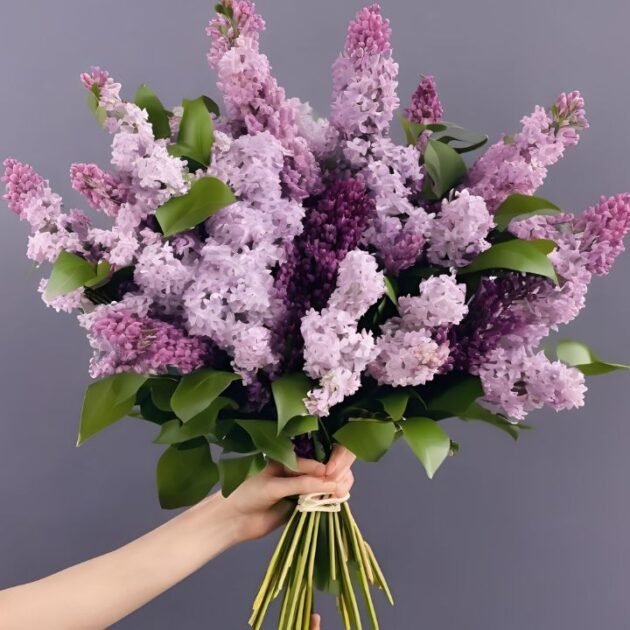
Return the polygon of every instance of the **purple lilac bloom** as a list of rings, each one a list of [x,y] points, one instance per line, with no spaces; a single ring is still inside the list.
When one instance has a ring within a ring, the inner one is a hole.
[[[553,165],[563,156],[565,148],[577,144],[579,137],[578,132],[588,126],[584,113],[584,102],[578,91],[568,94],[561,94],[549,112],[538,106],[533,113],[522,120],[523,126],[520,132],[512,137],[505,136],[502,140],[490,147],[482,157],[474,164],[469,173],[467,185],[473,194],[479,195],[485,199],[490,212],[495,212],[499,205],[512,193],[533,194],[543,183],[547,173],[547,167]]]
[[[438,95],[436,83],[434,77],[430,75],[423,75],[419,84],[412,97],[411,105],[406,111],[406,116],[410,121],[421,124],[431,124],[438,123],[442,120],[444,112],[443,107]]]
[[[536,321],[527,307],[528,301],[534,299],[535,295],[553,283],[542,277],[511,273],[497,278],[483,278],[479,287],[468,305],[468,314],[458,326],[451,328],[448,335],[451,344],[454,369],[477,374],[480,366],[488,355],[507,338],[521,335]],[[525,308],[515,308],[521,304],[526,304]],[[544,335],[549,331],[544,328]]]
[[[300,331],[301,319],[310,308],[320,310],[325,307],[335,288],[339,264],[349,252],[357,247],[371,215],[374,211],[374,203],[367,193],[364,183],[359,180],[349,179],[335,182],[306,213],[303,232],[295,240],[289,251],[287,260],[281,267],[277,276],[275,286],[279,298],[284,304],[283,313],[275,334],[278,346],[284,348],[290,340],[292,365],[297,362],[302,346]]]
[[[602,197],[599,204],[586,210],[576,221],[574,231],[579,237],[581,251],[586,252],[587,268],[590,272],[596,275],[604,275],[609,272],[618,255],[625,250],[624,239],[630,229],[630,194],[626,193],[607,198]]]
[[[41,194],[47,185],[44,179],[38,174],[34,170],[30,165],[22,163],[12,158],[8,158],[3,162],[4,174],[1,180],[6,186],[6,191],[3,197],[6,201],[10,209],[21,218],[26,207],[33,197],[35,195]]]
[[[95,164],[87,164],[77,163],[72,165],[70,175],[73,189],[85,197],[91,208],[102,211],[108,216],[116,217],[121,205],[127,201],[128,189],[120,179],[102,170]]]
[[[581,372],[558,361],[551,362],[543,352],[530,353],[526,348],[517,347],[509,349],[497,348],[491,353],[479,370],[484,392],[485,400],[497,406],[509,417],[515,420],[523,420],[529,411],[545,407],[549,407],[557,411],[576,408],[583,406],[586,389],[584,382],[584,376]]]
[[[141,374],[165,374],[171,367],[184,374],[189,373],[203,366],[209,354],[209,345],[200,338],[187,336],[181,329],[171,324],[146,316],[141,316],[129,309],[104,306],[96,310],[94,314],[85,317],[84,324],[88,330],[88,337],[95,354],[91,361],[90,372],[93,378],[99,378],[120,372],[131,371]]]

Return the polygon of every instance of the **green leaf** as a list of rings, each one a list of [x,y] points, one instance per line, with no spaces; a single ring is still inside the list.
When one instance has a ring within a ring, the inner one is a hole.
[[[264,456],[260,452],[243,457],[237,458],[223,458],[218,462],[221,486],[223,496],[227,497],[243,483],[247,478],[258,473],[264,468],[266,463]]]
[[[177,433],[169,431],[167,437],[162,437],[162,443],[176,444],[190,440],[198,437],[207,436],[215,436],[217,420],[221,411],[227,408],[234,410],[238,409],[238,405],[231,399],[224,397],[219,397],[212,402],[208,408],[204,410],[194,417],[181,425]],[[168,442],[164,441],[168,438]]]
[[[555,243],[550,240],[526,240],[515,239],[497,243],[487,250],[478,255],[469,265],[459,270],[460,275],[484,271],[502,269],[543,276],[558,284],[558,278],[556,272],[548,256],[555,248]]]
[[[139,107],[147,111],[149,121],[153,128],[154,135],[156,139],[165,139],[171,137],[171,131],[168,114],[162,103],[155,93],[145,84],[141,84],[137,91],[133,102]]]
[[[399,119],[404,132],[406,141],[408,145],[415,146],[422,132],[426,130],[426,126],[422,124],[412,121],[406,118],[407,117],[400,116]]]
[[[47,299],[53,299],[71,292],[82,287],[87,283],[94,280],[97,275],[95,265],[77,255],[62,250],[53,266],[50,278],[49,278],[45,294]]]
[[[148,394],[142,398],[139,403],[141,417],[150,422],[161,425],[176,418],[172,411],[165,411],[158,408],[153,401],[150,393],[146,393]]]
[[[155,444],[171,445],[176,444],[179,442],[180,431],[182,424],[180,420],[176,419],[172,419],[161,425],[159,434],[154,441]]]
[[[333,435],[336,440],[355,454],[359,459],[370,462],[378,461],[389,449],[394,439],[396,432],[396,426],[392,423],[366,419],[349,419],[351,420]]]
[[[480,378],[476,376],[464,376],[466,377],[456,380],[454,384],[450,384],[437,395],[430,399],[427,404],[428,410],[442,412],[451,416],[459,416],[467,411],[474,402],[484,394]]]
[[[209,97],[205,95],[201,97],[208,112],[218,117],[220,116],[220,109],[218,105],[214,100]]]
[[[478,149],[485,145],[488,140],[487,135],[469,131],[458,125],[451,123],[442,123],[444,127],[444,131],[438,131],[432,135],[432,139],[436,140],[443,143],[448,144],[454,143],[453,149],[460,154],[473,151]]]
[[[588,376],[600,375],[619,370],[630,370],[629,365],[606,362],[600,359],[589,346],[579,341],[567,339],[559,341],[556,348],[557,359],[570,366],[575,367]]]
[[[422,463],[429,478],[433,478],[435,473],[449,454],[451,446],[450,438],[446,433],[434,420],[427,418],[409,418],[401,424],[404,438],[416,456]]]
[[[378,399],[385,411],[393,421],[400,421],[404,416],[410,397],[410,392],[404,389],[399,389]]]
[[[103,259],[98,262],[94,274],[94,278],[86,282],[84,286],[92,288],[97,288],[104,285],[109,281],[111,266],[108,261]]]
[[[183,106],[184,110],[178,133],[177,146],[181,148],[180,157],[187,157],[207,167],[210,162],[211,151],[214,140],[213,124],[204,97],[191,100],[183,100]]]
[[[100,126],[103,126],[108,115],[106,109],[100,105],[100,91],[98,85],[95,84],[88,92],[87,99],[89,109],[94,115]]]
[[[240,376],[230,372],[223,372],[208,369],[196,372],[183,377],[177,387],[171,399],[171,407],[176,414],[185,424],[210,406],[231,383],[240,380]]]
[[[456,151],[448,145],[433,139],[429,139],[424,154],[424,165],[434,184],[433,190],[436,196],[440,198],[444,196],[447,192],[455,187],[463,180],[467,173],[467,168],[465,163]]]
[[[192,185],[189,192],[182,196],[172,198],[157,210],[156,217],[165,236],[172,236],[177,233],[191,229],[195,227],[223,208],[230,205],[237,200],[230,188],[220,180],[213,177],[205,177],[195,181]]]
[[[499,207],[494,216],[494,220],[498,230],[504,231],[514,219],[520,220],[535,215],[544,215],[557,214],[563,212],[560,208],[551,202],[543,198],[529,195],[515,194],[511,194]]]
[[[241,427],[248,433],[257,449],[258,449],[270,458],[285,465],[292,470],[297,470],[297,460],[292,442],[288,437],[281,435],[277,435],[276,423],[270,421],[260,420],[236,420],[237,424]]]
[[[470,405],[467,410],[458,414],[459,418],[465,421],[478,421],[486,423],[503,431],[515,440],[519,438],[519,425],[511,423],[507,418],[493,413],[489,410],[476,402]]]
[[[297,416],[288,421],[282,431],[282,435],[289,437],[299,436],[317,430],[319,425],[317,417],[312,415],[304,415],[302,416]]]
[[[92,383],[87,388],[83,404],[77,446],[81,445],[88,439],[105,428],[113,424],[130,413],[134,406],[137,392],[146,381],[147,377],[133,373],[120,373]]]
[[[170,378],[158,377],[151,379],[148,384],[153,402],[157,408],[163,411],[172,411],[171,403],[170,403],[172,396],[178,385],[178,381]]]
[[[202,439],[184,445],[168,448],[160,458],[157,468],[157,482],[159,498],[161,506],[166,509],[174,509],[193,505],[205,498],[217,482],[219,478],[218,466],[213,462],[208,443]]]
[[[271,386],[277,413],[277,433],[280,434],[288,422],[293,418],[297,416],[309,415],[309,411],[303,402],[312,386],[312,382],[303,374],[297,373],[283,376],[272,382]]]
[[[386,276],[384,276],[385,289],[385,293],[389,300],[397,307],[398,305],[397,289],[395,285],[395,281]]]
[[[448,128],[448,124],[440,123],[423,124],[412,121],[403,116],[399,116],[400,123],[405,134],[405,137],[408,144],[415,146],[423,132],[427,131],[436,132],[443,132]]]

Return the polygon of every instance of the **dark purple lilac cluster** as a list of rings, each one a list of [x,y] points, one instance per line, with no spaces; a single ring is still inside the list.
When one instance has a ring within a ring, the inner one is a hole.
[[[287,362],[293,366],[299,360],[303,343],[300,332],[301,321],[306,312],[313,308],[319,311],[325,307],[336,285],[338,266],[348,253],[357,247],[370,218],[375,211],[374,201],[369,195],[364,183],[356,178],[335,181],[306,212],[303,232],[296,238],[289,251],[286,262],[280,267],[274,287],[284,303],[283,313],[275,332],[277,346],[284,349]]]

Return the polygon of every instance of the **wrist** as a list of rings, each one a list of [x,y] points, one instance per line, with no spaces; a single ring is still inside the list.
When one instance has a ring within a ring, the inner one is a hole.
[[[195,530],[200,534],[202,547],[208,550],[208,554],[215,555],[222,552],[243,541],[240,520],[234,517],[226,500],[219,492],[208,497],[185,513],[195,520]]]

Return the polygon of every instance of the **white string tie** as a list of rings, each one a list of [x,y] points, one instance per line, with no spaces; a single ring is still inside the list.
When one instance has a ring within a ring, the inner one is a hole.
[[[328,494],[312,493],[299,496],[297,510],[300,512],[313,512],[336,513],[340,512],[342,504],[349,500],[351,494],[347,494],[343,497],[335,497]]]

